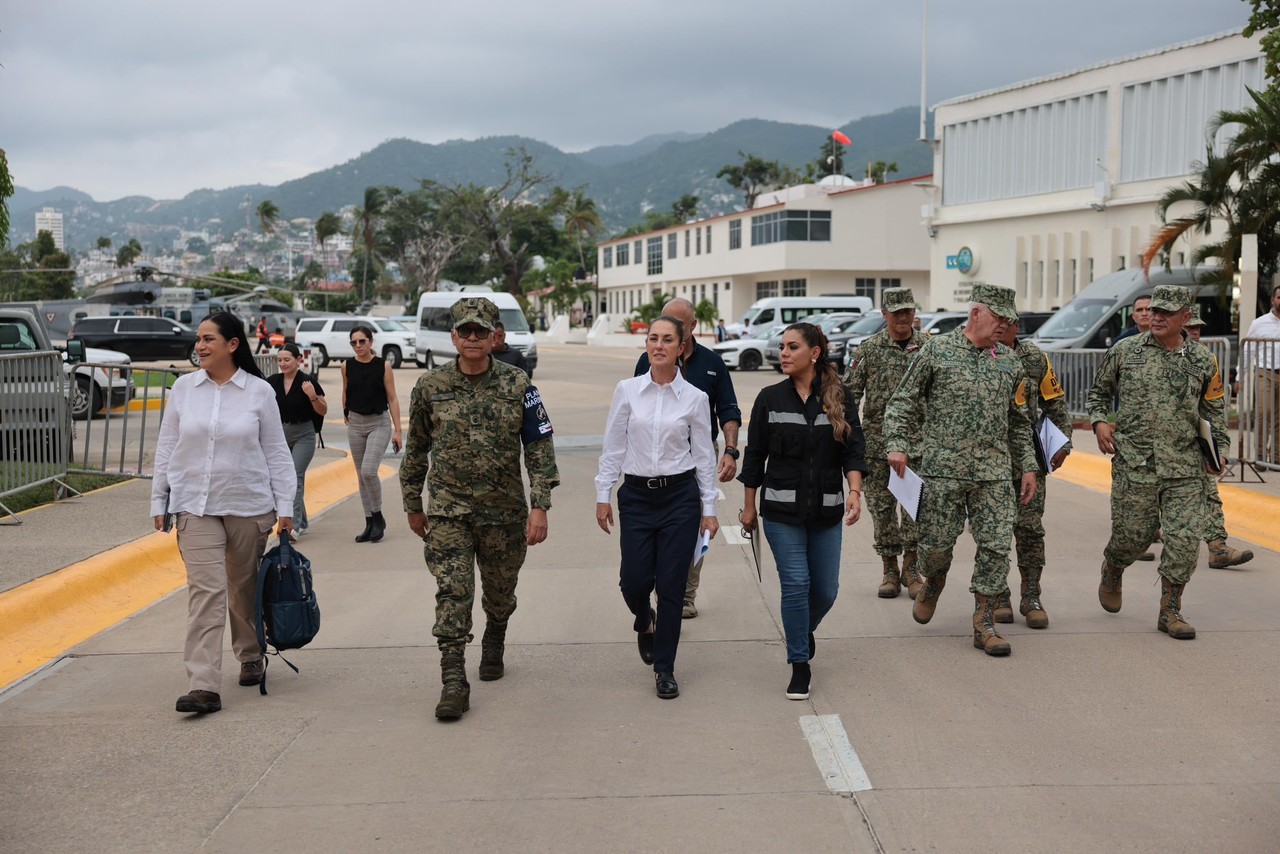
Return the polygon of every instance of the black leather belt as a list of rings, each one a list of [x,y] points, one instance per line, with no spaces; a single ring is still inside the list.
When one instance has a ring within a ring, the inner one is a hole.
[[[284,420],[281,422],[285,425],[289,425],[306,424],[312,423],[311,419],[304,420],[298,420],[296,421]]]
[[[628,474],[624,475],[624,480],[627,485],[651,489],[660,489],[670,487],[694,478],[696,473],[696,469],[690,469],[686,471],[672,475],[653,477],[647,477]]]

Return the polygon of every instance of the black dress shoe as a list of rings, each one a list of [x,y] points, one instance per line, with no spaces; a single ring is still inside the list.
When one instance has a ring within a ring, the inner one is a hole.
[[[654,660],[654,633],[651,632],[647,633],[637,633],[637,641],[640,657],[645,664],[652,664]]]
[[[679,689],[673,673],[655,673],[657,697],[664,699],[672,699],[679,696]]]

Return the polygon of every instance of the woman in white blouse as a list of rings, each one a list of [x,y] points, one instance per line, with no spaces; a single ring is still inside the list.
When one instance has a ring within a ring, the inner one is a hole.
[[[617,383],[607,423],[596,483],[597,496],[596,522],[608,534],[614,520],[610,501],[612,488],[621,475],[625,481],[618,491],[621,557],[620,586],[626,606],[632,611],[641,660],[654,667],[657,696],[667,700],[680,695],[673,669],[682,622],[683,597],[694,552],[702,533],[716,534],[716,460],[711,438],[708,396],[683,379],[677,362],[686,336],[681,322],[664,315],[650,324],[646,345],[651,371]],[[657,590],[656,613],[649,597]]]
[[[262,681],[264,667],[253,626],[257,566],[278,515],[282,535],[291,530],[296,476],[272,389],[255,364],[241,320],[230,312],[218,312],[205,319],[198,328],[196,348],[202,367],[178,379],[171,390],[157,440],[151,508],[156,530],[166,529],[166,515],[174,514],[179,548],[188,573],[189,605],[184,656],[190,690],[176,701],[178,712],[210,713],[220,710],[223,634],[229,605],[233,650],[241,665],[239,685],[256,685]]]

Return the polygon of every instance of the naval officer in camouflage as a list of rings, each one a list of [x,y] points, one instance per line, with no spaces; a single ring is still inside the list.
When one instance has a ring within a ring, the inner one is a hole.
[[[863,481],[868,506],[873,520],[875,552],[882,557],[883,575],[878,591],[879,598],[896,598],[902,585],[913,599],[924,583],[915,567],[917,562],[917,531],[915,522],[899,505],[888,489],[889,468],[884,447],[883,422],[886,405],[914,356],[928,339],[914,327],[916,304],[912,291],[907,288],[890,288],[883,291],[881,311],[886,321],[885,328],[869,337],[850,354],[851,362],[843,380],[856,403],[863,400],[861,420],[866,444],[865,459],[870,471]],[[897,565],[899,553],[903,556],[901,568]]]
[[[978,550],[970,589],[975,594],[974,646],[991,655],[1009,655],[1011,648],[994,627],[995,598],[1007,588],[1010,549],[1017,502],[1028,503],[1035,493],[1037,468],[1025,402],[1025,373],[1016,355],[997,340],[1016,319],[1013,290],[984,283],[973,284],[968,322],[963,328],[928,340],[917,354],[889,402],[884,416],[884,437],[889,467],[901,475],[910,462],[926,483],[918,517],[920,571],[926,580],[913,605],[913,619],[922,624],[931,620],[951,564],[953,547],[968,520]],[[1017,492],[1010,486],[1010,469],[1023,472]]]
[[[438,584],[434,632],[441,654],[443,690],[436,717],[458,719],[469,707],[469,686],[465,673],[464,650],[471,636],[476,564],[480,570],[486,619],[479,675],[484,682],[502,678],[506,626],[516,606],[515,588],[527,547],[545,541],[551,490],[559,483],[550,422],[538,392],[525,372],[492,358],[493,330],[500,316],[492,300],[470,296],[454,303],[452,339],[458,358],[420,377],[411,395],[408,439],[399,475],[410,528],[425,541],[425,559]],[[520,468],[522,452],[530,484],[529,504],[525,500]],[[427,511],[423,511],[423,481],[429,492]]]
[[[1059,468],[1070,453],[1073,421],[1067,407],[1065,392],[1044,352],[1029,339],[1017,337],[1017,324],[1010,324],[1000,341],[1019,358],[1027,378],[1025,393],[1028,417],[1034,429],[1042,415],[1067,437],[1067,443],[1046,461],[1051,471]],[[1019,506],[1014,526],[1015,549],[1021,581],[1019,610],[1030,628],[1044,628],[1048,626],[1048,616],[1041,601],[1041,578],[1046,561],[1044,544],[1045,533],[1042,521],[1046,499],[1046,480],[1044,470],[1038,465],[1036,475],[1036,491],[1031,501]],[[1013,623],[1013,615],[1008,587],[999,597],[994,613],[996,622]],[[1015,488],[1021,482],[1021,473],[1015,465],[1012,475]]]
[[[1200,418],[1208,421],[1219,449],[1227,447],[1223,391],[1212,354],[1204,345],[1184,339],[1181,332],[1191,316],[1191,291],[1184,287],[1160,286],[1153,292],[1151,329],[1116,344],[1107,354],[1088,396],[1088,410],[1101,453],[1113,455],[1111,499],[1112,532],[1103,554],[1099,599],[1103,609],[1113,613],[1122,609],[1122,572],[1154,541],[1157,529],[1162,529],[1164,545],[1158,570],[1163,588],[1157,628],[1177,639],[1193,639],[1196,631],[1180,614],[1182,592],[1194,571],[1207,510],[1204,472],[1206,463],[1196,443]],[[1114,425],[1108,421],[1109,405],[1118,393],[1119,407]]]

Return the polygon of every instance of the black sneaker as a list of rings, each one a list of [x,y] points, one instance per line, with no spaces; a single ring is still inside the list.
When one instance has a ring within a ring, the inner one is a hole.
[[[788,700],[806,700],[810,697],[811,676],[810,665],[806,662],[792,662],[792,675],[785,695]]]
[[[221,710],[220,695],[213,692],[198,690],[194,690],[178,698],[176,705],[176,712],[206,714]]]

